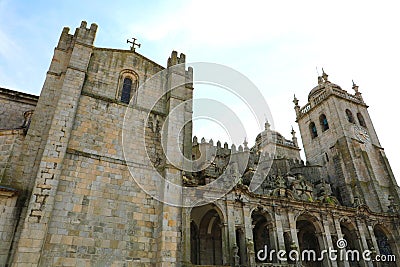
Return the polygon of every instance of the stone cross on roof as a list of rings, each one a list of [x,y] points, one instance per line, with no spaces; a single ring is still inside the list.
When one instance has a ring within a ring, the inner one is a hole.
[[[128,38],[127,41],[127,43],[131,43],[133,45],[129,48],[131,48],[131,51],[135,51],[135,47],[136,45],[139,49],[141,45],[141,44],[136,43],[137,38],[136,40],[136,38],[131,38],[132,40],[131,42]]]

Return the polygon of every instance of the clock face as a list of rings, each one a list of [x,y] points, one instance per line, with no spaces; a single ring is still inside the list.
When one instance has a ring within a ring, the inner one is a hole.
[[[357,126],[354,126],[354,130],[356,138],[360,141],[363,142],[370,142],[370,137],[367,130],[365,128]]]

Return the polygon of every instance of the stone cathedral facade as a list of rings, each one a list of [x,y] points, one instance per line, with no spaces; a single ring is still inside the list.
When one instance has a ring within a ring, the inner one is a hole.
[[[166,68],[134,51],[94,47],[97,25],[83,22],[73,35],[64,27],[56,47],[40,97],[0,88],[0,266],[323,266],[400,266],[400,191],[357,86],[353,84],[354,94],[329,81],[327,73],[318,78],[318,84],[310,92],[307,103],[302,106],[294,99],[294,115],[299,126],[307,162],[301,159],[296,134],[293,130],[290,140],[270,128],[268,121],[252,147],[245,142],[237,147],[192,136],[192,125],[186,121],[192,117],[192,105],[180,105],[193,97],[193,68],[177,68],[144,87],[146,81],[159,72],[185,62],[185,55],[172,52]],[[147,189],[167,194],[170,189],[167,183],[154,183],[156,174],[181,186],[195,188],[210,184],[223,175],[238,182],[227,194],[213,202],[192,207],[179,207],[159,201],[142,190],[132,177],[139,176]],[[396,256],[397,263],[323,258],[319,260],[289,259],[283,260],[276,255],[263,259],[257,253],[266,247],[271,250],[294,251],[314,250],[317,254],[329,248],[345,252],[350,250],[371,251],[371,255]],[[183,171],[167,160],[179,152],[203,167],[195,171]],[[122,139],[124,116],[129,109],[133,119],[128,126],[133,135],[125,146]],[[261,175],[262,185],[251,191],[249,186],[255,175]],[[346,239],[346,248],[340,248],[338,240]],[[133,152],[128,160],[124,155],[124,149]],[[185,82],[174,89],[174,79]],[[166,88],[171,89],[168,94],[156,99]],[[270,167],[258,171],[264,164]],[[168,116],[177,110],[179,115]]]

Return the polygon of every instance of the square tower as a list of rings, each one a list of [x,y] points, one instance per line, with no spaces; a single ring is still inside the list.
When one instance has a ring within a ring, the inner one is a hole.
[[[350,94],[339,86],[329,81],[327,73],[323,72],[322,76],[318,77],[318,85],[311,90],[308,96],[308,103],[301,108],[295,96],[294,100],[296,115],[296,121],[299,126],[307,161],[308,163],[324,166],[327,170],[330,181],[334,186],[338,197],[344,205],[350,206],[365,204],[375,211],[387,211],[389,204],[389,196],[395,197],[399,201],[399,190],[390,166],[383,149],[380,143],[367,109],[368,107],[362,97],[357,85],[353,83],[354,94]]]

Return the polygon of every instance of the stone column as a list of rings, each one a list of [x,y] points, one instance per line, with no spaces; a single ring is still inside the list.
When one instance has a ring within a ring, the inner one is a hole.
[[[298,231],[296,227],[296,222],[294,217],[294,213],[290,211],[288,211],[288,217],[290,230],[291,240],[291,245],[293,245],[298,249],[296,250],[300,252],[300,248],[297,233],[298,235]],[[301,264],[301,259],[299,261]],[[300,256],[301,258],[301,254],[299,254]]]
[[[275,228],[272,230],[274,231],[276,236],[275,236],[277,240],[277,244],[276,249],[279,250],[285,250],[284,231],[283,232],[282,220],[281,211],[279,210],[277,210],[274,215],[274,217],[275,223],[274,221]]]
[[[224,265],[228,264],[230,262],[229,259],[230,255],[229,246],[229,241],[228,243],[229,237],[228,225],[225,221],[221,226],[222,233],[222,248],[223,258],[222,260]]]
[[[333,219],[338,240],[343,238],[343,235],[341,229],[339,218],[333,216]],[[340,251],[339,249],[337,254],[338,256],[338,261],[340,264],[340,266],[348,267],[350,266],[348,261],[342,260],[340,260],[339,254],[340,256]],[[334,243],[333,245],[335,245]]]
[[[293,212],[288,211],[288,217],[290,230],[292,242],[294,242],[294,243],[299,250],[300,248],[297,233],[298,232],[296,227],[296,223]]]
[[[375,253],[376,251],[375,255],[380,254],[379,249],[379,248],[372,225],[371,225],[368,223],[366,223],[367,227],[367,229],[369,233],[371,240],[372,243],[374,247]]]
[[[191,262],[191,223],[190,212],[191,214],[190,208],[183,208],[182,213],[183,214],[182,221],[182,250],[183,256],[182,254],[183,262],[184,266],[190,264]]]
[[[328,217],[324,214],[322,217],[323,230],[324,232],[323,234],[325,246],[323,249],[328,250],[329,250],[329,248],[333,249],[334,247],[334,245],[332,241],[330,229],[330,222]],[[329,266],[336,267],[338,266],[337,261],[330,260],[328,254],[325,254],[324,259],[324,265]]]
[[[255,253],[254,248],[253,229],[250,208],[248,205],[244,205],[243,208],[244,223],[245,231],[245,237],[247,245],[246,244],[247,250],[247,258],[249,266],[254,266],[255,264]],[[249,246],[248,242],[251,241],[253,246],[251,249],[251,243]]]
[[[240,244],[236,244],[236,234],[235,219],[234,206],[230,204],[232,203],[227,203],[227,228],[228,232],[227,234],[228,238],[227,242],[228,246],[227,245],[228,251],[227,253],[228,257],[228,263],[232,265],[233,263],[233,259],[234,255],[233,254],[233,250],[234,246],[238,247],[239,245]]]
[[[276,226],[275,221],[274,221],[267,223],[267,225],[266,226],[269,232],[270,244],[271,247],[267,249],[271,250],[272,249],[276,251],[276,252],[271,260],[275,263],[278,262],[277,255],[276,253],[279,251],[278,239],[276,230]]]
[[[369,245],[368,247],[367,239],[368,233],[366,228],[364,222],[357,218],[356,221],[357,228],[359,232],[360,236],[361,244],[362,245],[361,247],[362,251],[369,250],[370,250]],[[373,267],[373,263],[370,261],[367,262],[363,260],[360,261],[365,263],[364,264],[364,265],[369,267]],[[376,244],[376,239],[375,242]]]

